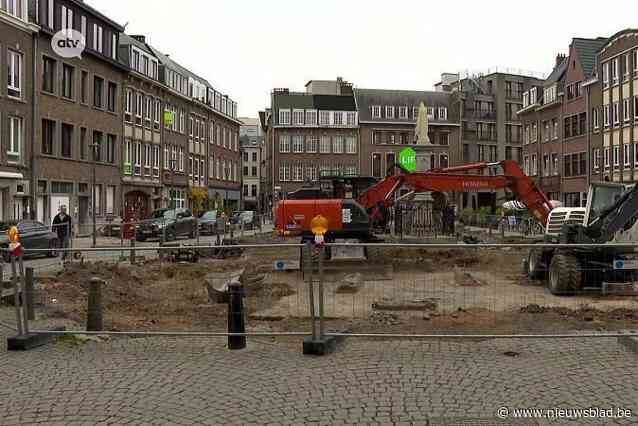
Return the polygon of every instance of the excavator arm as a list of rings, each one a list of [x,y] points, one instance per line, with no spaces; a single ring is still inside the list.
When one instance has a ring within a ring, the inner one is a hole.
[[[478,163],[441,169],[437,169],[427,172],[404,173],[390,176],[375,185],[362,194],[357,201],[369,211],[382,204],[386,207],[390,207],[394,202],[394,195],[399,188],[406,186],[417,192],[471,192],[507,189],[514,193],[519,200],[523,202],[534,216],[545,225],[552,207],[550,202],[545,195],[536,185],[532,179],[527,176],[516,162],[509,160],[496,163]],[[504,173],[497,175],[488,175],[466,174],[460,173],[476,170],[492,169],[498,165]]]

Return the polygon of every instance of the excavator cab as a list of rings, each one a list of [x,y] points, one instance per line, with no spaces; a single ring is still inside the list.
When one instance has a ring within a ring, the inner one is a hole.
[[[602,214],[604,210],[615,204],[625,191],[631,188],[631,186],[617,183],[601,182],[591,183],[589,188],[584,225],[590,225]]]

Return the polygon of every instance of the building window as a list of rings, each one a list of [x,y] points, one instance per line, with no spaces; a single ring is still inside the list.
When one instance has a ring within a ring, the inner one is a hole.
[[[609,147],[605,147],[604,152],[604,162],[605,168],[610,168],[610,149]]]
[[[327,154],[331,153],[331,141],[329,136],[321,136],[320,145],[320,153],[323,154]]]
[[[94,79],[94,106],[98,108],[103,108],[103,95],[104,81],[102,78],[95,76]]]
[[[336,154],[343,154],[344,146],[344,138],[340,136],[335,136],[333,139],[333,153]]]
[[[48,155],[53,155],[53,148],[55,140],[56,127],[56,123],[54,121],[43,119],[42,122],[42,153]]]
[[[372,167],[373,177],[378,178],[382,178],[382,155],[379,153],[373,153],[372,156]]]
[[[381,106],[372,106],[372,118],[381,118]]]
[[[317,180],[317,167],[315,166],[308,166],[306,169],[306,180],[313,182]]]
[[[602,73],[603,87],[608,87],[609,85],[609,62],[602,64]]]
[[[68,8],[67,7],[63,5],[61,8],[61,29],[65,30],[72,29],[73,29],[73,10]],[[13,0],[9,0],[10,3]]]
[[[385,109],[385,118],[388,119],[394,119],[394,107],[392,106],[386,106]]]
[[[21,98],[22,91],[23,71],[23,54],[8,49],[8,96],[16,98]]]
[[[22,0],[3,0],[0,4],[0,9],[8,14],[24,21],[26,21],[26,3]]]
[[[117,98],[117,86],[116,84],[112,82],[108,82],[107,97],[107,105],[108,111],[112,112],[116,112]]]
[[[357,121],[356,116],[357,118],[357,113],[355,112],[347,112],[346,115],[346,125],[349,126],[355,126],[357,125]]]
[[[319,114],[319,124],[322,126],[326,126],[330,125],[330,112],[328,111],[320,111]]]
[[[634,100],[633,104],[634,110],[634,120],[637,121],[638,121],[638,94],[636,97],[635,95],[633,100]]]
[[[526,175],[530,175],[530,167],[529,156],[524,156],[523,168]]]
[[[446,154],[440,154],[439,163],[439,167],[442,168],[447,168],[449,164],[448,155]]]
[[[93,24],[93,43],[92,45],[94,50],[100,53],[103,53],[103,28],[97,24]]]
[[[9,117],[9,140],[7,148],[7,158],[9,162],[19,162],[21,157],[21,151],[23,144],[23,119],[20,117]]]
[[[623,162],[625,167],[629,167],[631,163],[630,149],[630,145],[628,144],[624,144],[623,147]]]
[[[617,102],[616,101],[613,105],[612,113],[613,115],[613,121],[614,125],[618,125],[620,123],[619,108],[619,103]]]
[[[43,84],[42,88],[44,92],[51,93],[55,93],[55,79],[56,61],[53,59],[44,56],[43,61]]]
[[[357,152],[356,138],[354,137],[347,137],[345,138],[346,152],[348,154],[356,154]]]
[[[600,149],[597,148],[593,150],[593,169],[596,170],[600,168]]]
[[[408,107],[406,106],[399,106],[398,109],[399,119],[408,119]]]
[[[634,75],[638,75],[638,49],[636,49],[632,51],[632,55],[633,69]]]
[[[443,107],[439,107],[438,110],[438,119],[444,121],[448,120],[447,119],[447,108]]]
[[[103,161],[102,149],[103,147],[103,136],[102,132],[97,131],[93,131],[93,144],[94,146],[92,147],[94,156],[93,158],[95,162],[99,162]]]
[[[155,102],[154,115],[153,113],[154,128],[158,131],[160,127],[161,105],[161,100],[156,98]]]
[[[319,144],[319,138],[315,136],[307,136],[306,139],[306,152],[309,153],[317,153]],[[256,161],[256,153],[253,153],[253,161]]]
[[[629,122],[630,120],[630,99],[628,98],[623,100],[623,121],[625,122]]]
[[[614,58],[616,59],[611,60],[611,75],[612,85],[614,85],[618,83],[618,58]]]
[[[305,124],[308,125],[317,125],[317,111],[315,110],[306,110],[305,115]]]
[[[304,110],[293,110],[293,124],[296,125],[304,125]]]
[[[292,145],[293,153],[303,153],[304,151],[304,137],[300,135],[296,135],[292,137]]]
[[[592,111],[592,120],[594,130],[599,128],[599,119],[598,112],[599,114],[598,108],[593,108]]]
[[[609,127],[610,123],[610,105],[608,104],[603,106],[603,113],[604,125],[605,127]]]
[[[559,161],[559,154],[555,153],[552,153],[552,168],[553,174],[554,176],[558,176],[560,172]]]
[[[106,162],[111,164],[115,164],[116,162],[116,136],[111,134],[107,134],[106,155]]]
[[[65,158],[72,158],[72,152],[73,144],[72,144],[74,129],[72,125],[62,124],[61,127],[61,156]]]
[[[293,169],[293,181],[298,182],[302,182],[303,180],[303,166],[300,164],[296,164]]]
[[[129,89],[127,89],[126,92],[125,104],[124,113],[124,120],[128,122],[132,122],[133,102],[133,92]]]
[[[290,123],[290,115],[291,113],[289,109],[280,109],[279,112],[279,124],[282,125],[289,125]]]
[[[613,156],[614,166],[615,168],[619,168],[620,164],[620,147],[617,145],[613,147]]]
[[[290,151],[290,136],[286,135],[281,135],[279,139],[279,152],[282,153],[289,153]]]
[[[343,112],[335,112],[333,113],[334,119],[334,125],[342,126],[344,124],[343,119]]]
[[[80,138],[79,142],[80,154],[80,160],[86,161],[87,159],[87,138],[86,140],[87,133],[87,129],[83,127],[81,128],[80,129]]]

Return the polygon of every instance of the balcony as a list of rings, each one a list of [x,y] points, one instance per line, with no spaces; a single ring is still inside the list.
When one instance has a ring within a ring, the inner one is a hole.
[[[472,120],[488,120],[492,121],[496,120],[496,111],[482,110],[466,109],[464,113],[464,118]]]

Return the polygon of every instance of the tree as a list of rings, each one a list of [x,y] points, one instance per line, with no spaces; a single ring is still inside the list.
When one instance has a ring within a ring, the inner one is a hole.
[[[197,216],[204,211],[205,206],[208,202],[208,194],[206,188],[201,188],[195,187],[190,189],[189,197],[191,201],[191,207],[194,215]]]

